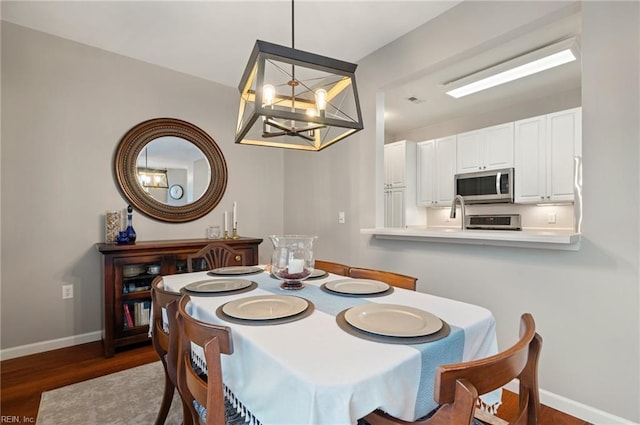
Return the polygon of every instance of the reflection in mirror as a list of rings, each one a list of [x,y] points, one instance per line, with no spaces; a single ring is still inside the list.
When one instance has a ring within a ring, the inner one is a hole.
[[[211,177],[211,170],[203,152],[190,142],[178,137],[166,136],[157,138],[144,146],[137,159],[137,166],[138,180],[144,191],[154,199],[168,205],[185,205],[199,199],[205,192]]]
[[[173,118],[155,118],[137,124],[124,135],[116,149],[113,162],[115,179],[122,194],[133,207],[144,214],[159,221],[178,223],[196,220],[212,211],[220,201],[226,189],[227,181],[227,168],[223,154],[216,142],[204,131],[191,123]]]

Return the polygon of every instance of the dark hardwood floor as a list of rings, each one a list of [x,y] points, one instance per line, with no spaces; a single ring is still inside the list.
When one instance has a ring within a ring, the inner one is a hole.
[[[18,417],[23,419],[21,423],[35,422],[42,392],[156,361],[158,357],[150,344],[143,345],[117,353],[112,358],[104,358],[102,345],[100,341],[7,360],[0,362],[0,415],[5,416]]]
[[[101,341],[75,346],[0,362],[0,415],[8,421],[13,417],[20,417],[20,423],[35,423],[42,392],[149,363],[158,360],[157,355],[149,343],[118,352],[111,358],[104,358]],[[540,414],[539,425],[589,425],[590,424],[543,405]],[[498,415],[508,420],[517,405],[517,399],[514,393],[506,392]]]

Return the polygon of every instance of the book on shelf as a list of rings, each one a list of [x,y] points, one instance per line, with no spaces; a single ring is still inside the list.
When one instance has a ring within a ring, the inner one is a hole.
[[[140,301],[142,302],[137,302],[133,304],[134,308],[134,315],[135,321],[134,319],[135,326],[141,326],[148,325],[150,320],[150,313],[151,305],[150,301]]]
[[[124,312],[124,318],[125,316],[124,325],[125,329],[132,328],[134,327],[134,323],[132,319],[131,313],[127,304],[123,304]]]
[[[151,303],[151,301],[145,301],[143,304],[143,310],[144,324],[149,326],[150,322]]]

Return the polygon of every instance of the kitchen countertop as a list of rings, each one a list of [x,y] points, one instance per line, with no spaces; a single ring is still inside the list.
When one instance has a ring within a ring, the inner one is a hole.
[[[373,235],[377,239],[407,240],[414,241],[499,246],[577,251],[580,247],[581,234],[570,230],[559,230],[525,229],[521,231],[491,230],[462,230],[458,228],[440,228],[411,227],[407,228],[375,228],[361,229],[360,233]]]

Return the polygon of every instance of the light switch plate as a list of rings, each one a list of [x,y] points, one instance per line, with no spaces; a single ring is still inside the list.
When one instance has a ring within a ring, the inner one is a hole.
[[[345,212],[341,211],[338,215],[338,223],[341,224],[345,224]]]
[[[73,297],[73,285],[71,284],[67,284],[69,285],[63,285],[62,288],[62,299],[72,299]]]

